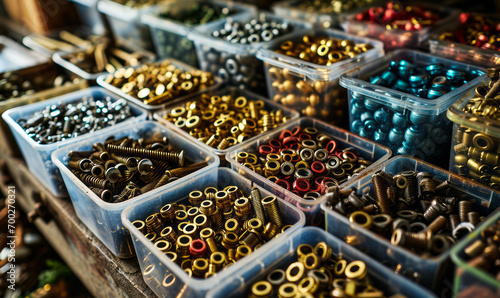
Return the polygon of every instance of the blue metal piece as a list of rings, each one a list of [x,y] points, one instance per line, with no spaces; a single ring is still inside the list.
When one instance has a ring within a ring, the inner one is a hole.
[[[440,97],[446,94],[446,91],[442,91],[433,89],[430,89],[427,94],[427,98],[430,99],[435,99]]]
[[[429,74],[422,70],[417,70],[419,71],[415,71],[412,75],[410,75],[408,79],[409,83],[412,87],[421,87],[427,85],[430,79]]]
[[[397,79],[397,75],[390,71],[384,71],[380,76],[383,82],[383,85],[388,86],[392,86]]]
[[[388,136],[389,142],[390,142],[397,145],[397,144],[401,144],[401,143],[404,139],[404,132],[401,128],[395,127],[391,129]]]
[[[388,134],[380,129],[378,129],[378,130],[374,132],[374,141],[381,143],[387,140],[387,138]]]
[[[355,133],[359,133],[359,132],[363,126],[363,122],[359,120],[354,120],[351,125],[351,131]]]
[[[403,114],[396,112],[395,112],[392,119],[393,124],[395,127],[404,128],[405,128],[408,124],[407,116]]]
[[[385,107],[383,107],[374,112],[374,118],[378,123],[382,124],[386,124],[390,119],[392,115],[391,111],[387,108]]]
[[[367,120],[372,120],[374,119],[372,113],[367,111],[363,112],[360,116],[360,121],[364,123]]]
[[[363,108],[359,102],[354,102],[351,107],[351,114],[355,116],[359,116],[363,113],[364,109]]]
[[[417,126],[412,126],[406,130],[404,135],[404,139],[407,144],[408,147],[412,147],[412,148],[417,146],[422,142],[426,135],[425,130],[422,129]]]
[[[362,137],[368,138],[372,139],[373,133],[373,131],[370,131],[368,130],[364,127],[360,129],[359,135]]]
[[[428,115],[426,115],[420,114],[414,111],[411,111],[410,114],[409,118],[410,122],[414,124],[415,125],[422,125],[429,122],[431,117]]]
[[[432,76],[437,76],[443,74],[444,70],[444,65],[442,64],[432,64],[427,66],[426,65],[425,70]]]
[[[381,104],[376,102],[377,101],[372,100],[367,98],[366,100],[365,98],[364,104],[367,110],[374,111],[380,108],[381,106]]]

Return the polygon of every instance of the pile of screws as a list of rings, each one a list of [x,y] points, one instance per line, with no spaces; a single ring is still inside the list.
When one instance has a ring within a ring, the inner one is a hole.
[[[351,148],[340,149],[332,138],[313,127],[302,128],[298,126],[290,130],[283,130],[280,134],[278,139],[272,139],[266,144],[261,145],[258,149],[258,155],[242,151],[237,153],[236,161],[255,172],[266,177],[267,179],[307,200],[317,200],[328,187],[341,184],[349,179],[352,175],[360,172],[372,163],[356,155],[355,149]]]
[[[262,198],[259,189],[252,187],[249,197],[245,196],[237,186],[228,186],[223,189],[208,187],[202,191],[196,190],[189,194],[189,205],[173,203],[163,206],[159,213],[150,214],[144,221],[140,220],[132,222],[152,243],[191,276],[197,278],[208,278],[256,250],[262,245],[276,237],[292,225],[287,225],[279,206],[278,199],[272,196]]]
[[[453,159],[455,170],[459,175],[471,178],[483,184],[488,185],[496,189],[500,189],[500,155],[499,153],[500,139],[490,134],[474,130],[464,126],[458,126],[455,133],[453,150],[455,154]],[[500,119],[500,113],[498,112],[500,84],[499,75],[500,68],[490,68],[487,72],[491,80],[488,86],[482,84],[475,88],[475,96],[469,100],[463,109],[465,113],[472,114],[480,119],[491,119],[496,120]]]
[[[202,2],[193,4],[187,9],[180,12],[174,15],[170,10],[160,13],[159,16],[161,18],[170,19],[181,22],[186,25],[191,26],[203,24],[211,22],[217,20],[225,18],[231,15],[234,12],[228,7],[221,7],[215,3],[211,2]]]
[[[375,173],[372,177],[372,192],[359,195],[356,189],[340,189],[336,186],[329,188],[326,195],[327,205],[333,210],[349,218],[350,222],[355,223],[390,240],[393,245],[402,246],[419,254],[424,257],[439,255],[447,250],[459,240],[477,227],[485,219],[474,208],[473,203],[467,199],[467,195],[451,187],[448,181],[437,184],[430,173],[424,172],[404,171],[394,175],[384,172]]]
[[[130,107],[124,99],[112,100],[108,95],[105,98],[99,99],[92,97],[83,97],[81,101],[65,104],[51,105],[34,113],[29,119],[18,119],[17,122],[33,140],[40,144],[49,144],[80,136],[88,133],[92,133],[104,128],[109,127],[124,121],[134,116],[131,111]]]
[[[498,33],[500,30],[500,20],[495,20],[486,16],[472,15],[469,13],[465,12],[460,14],[459,18],[461,25],[453,31],[444,31],[439,37],[440,40],[444,40],[452,42],[457,42],[459,43],[491,50],[500,50],[500,43],[498,39]]]
[[[62,30],[55,36],[50,37],[42,35],[34,35],[30,36],[31,40],[37,43],[41,46],[53,52],[63,51],[70,52],[80,49],[85,49],[92,45],[95,45],[103,42],[103,36],[91,35],[86,36],[76,31],[70,32],[66,30]]]
[[[363,261],[357,260],[350,262],[343,258],[332,253],[332,248],[328,246],[325,242],[319,242],[314,247],[308,244],[302,244],[298,246],[295,257],[297,261],[289,264],[286,270],[280,269],[273,270],[267,274],[266,279],[254,283],[251,287],[251,292],[248,297],[250,298],[261,297],[384,297],[384,292],[376,288],[369,280],[367,266]]]
[[[126,137],[117,140],[110,138],[104,143],[94,143],[93,150],[84,152],[72,151],[67,154],[70,158],[68,166],[75,175],[105,202],[116,203],[122,202],[167,184],[172,181],[185,176],[208,165],[206,161],[186,165],[184,151],[175,152],[169,147],[167,138],[158,136],[148,139],[140,139],[136,140]]]
[[[125,93],[138,99],[142,100],[144,104],[153,105],[158,105],[177,98],[188,95],[212,86],[215,82],[212,74],[198,70],[193,70],[187,71],[174,65],[168,59],[158,63],[151,63],[145,64],[136,68],[122,68],[118,70],[113,74],[108,76],[105,81],[109,84],[121,89]]]
[[[172,109],[165,117],[168,121],[175,123],[176,126],[188,132],[199,140],[214,148],[223,150],[242,142],[252,137],[272,129],[288,120],[283,114],[282,110],[273,110],[265,106],[264,101],[247,99],[245,96],[234,97],[230,94],[224,95],[214,95],[202,94],[200,98],[196,100],[188,102]]]

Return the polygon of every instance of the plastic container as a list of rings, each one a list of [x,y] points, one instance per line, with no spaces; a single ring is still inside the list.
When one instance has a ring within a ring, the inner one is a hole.
[[[460,11],[459,10],[432,4],[418,4],[427,9],[430,9],[442,15],[441,19],[431,26],[424,27],[422,30],[414,31],[408,31],[400,29],[387,30],[385,25],[381,25],[376,23],[362,22],[356,20],[356,14],[350,15],[341,25],[345,32],[357,35],[370,37],[381,40],[384,44],[384,47],[386,51],[398,48],[417,48],[421,42],[425,40],[429,35],[431,33],[438,30],[445,25],[457,18]]]
[[[0,36],[0,44],[3,45],[2,49],[0,52],[0,73],[11,71],[33,66],[42,63],[48,62],[47,56],[46,57],[26,48],[20,44],[5,36]]]
[[[213,85],[203,90],[199,90],[190,94],[174,99],[163,104],[157,105],[152,105],[144,104],[142,100],[132,96],[125,93],[120,89],[106,82],[107,75],[102,75],[97,78],[97,83],[101,86],[137,105],[151,113],[181,101],[192,96],[199,94],[203,92],[207,92],[211,90],[215,90],[222,84],[222,80],[218,76],[213,76],[214,81]],[[195,70],[195,68],[173,59],[168,59],[171,63],[173,65],[186,71],[190,71]]]
[[[249,297],[251,285],[257,281],[265,279],[266,275],[274,269],[285,268],[292,262],[296,260],[296,251],[299,245],[304,244],[308,244],[314,247],[318,243],[324,241],[332,248],[332,253],[349,261],[359,260],[364,262],[367,266],[369,279],[376,288],[383,290],[388,297],[399,293],[408,298],[415,297],[438,297],[429,291],[384,267],[377,261],[362,253],[335,237],[316,227],[306,227],[295,232],[284,241],[269,250],[250,266],[246,267],[231,277],[226,279],[219,285],[208,293],[207,297],[211,298],[222,297],[228,298],[237,297]]]
[[[483,48],[468,45],[457,42],[452,42],[438,39],[439,37],[444,31],[448,31],[452,32],[456,29],[463,27],[458,18],[457,18],[445,26],[428,37],[429,49],[431,53],[436,55],[470,64],[481,66],[486,68],[498,66],[500,63],[500,53],[495,50],[481,49]],[[482,16],[487,17],[500,23],[500,18],[496,15],[472,14],[472,16]]]
[[[45,108],[45,107],[62,103],[79,103],[84,96],[98,98],[109,96],[114,102],[120,98],[101,88],[95,87],[75,92],[48,100],[9,110],[2,115],[3,118],[10,128],[29,169],[43,184],[50,192],[57,196],[65,195],[65,191],[59,171],[51,160],[51,154],[59,148],[70,144],[74,145],[80,141],[91,138],[93,134],[86,134],[73,138],[51,144],[39,144],[32,139],[17,122],[20,119],[25,119],[31,117],[35,112]],[[147,114],[137,107],[131,104],[130,106],[133,117],[121,123],[114,127],[108,127],[101,130],[96,134],[104,134],[115,129],[118,125],[122,126],[131,123],[142,121],[146,119]]]
[[[454,297],[498,297],[500,294],[500,283],[491,273],[475,267],[468,264],[467,258],[465,252],[466,248],[477,240],[482,239],[481,232],[488,227],[497,224],[500,219],[500,213],[497,213],[488,220],[479,228],[469,234],[466,240],[455,246],[451,251],[451,258],[456,266],[453,293]]]
[[[264,62],[268,93],[270,98],[298,111],[303,115],[317,118],[336,125],[347,122],[347,95],[345,89],[339,86],[339,78],[341,74],[357,65],[371,61],[384,55],[382,42],[367,38],[354,36],[335,30],[326,30],[317,29],[304,32],[297,32],[288,38],[293,41],[301,40],[305,33],[315,36],[324,36],[342,40],[346,39],[358,43],[367,43],[373,45],[373,48],[350,59],[343,60],[328,66],[319,65],[281,54],[275,53],[274,49],[278,48],[283,40],[272,41],[267,48],[259,50],[257,57]],[[293,86],[291,91],[283,86],[286,81],[291,81]],[[346,127],[348,125],[340,125]]]
[[[500,121],[486,118],[469,113],[465,113],[463,109],[472,98],[476,97],[475,90],[472,89],[459,98],[447,111],[448,118],[453,122],[452,145],[450,151],[450,163],[449,170],[460,175],[473,179],[480,183],[491,187],[500,190],[500,161],[498,157],[498,149],[500,145]],[[491,79],[486,77],[484,84],[488,85]],[[468,163],[469,159],[476,162],[477,163]]]
[[[207,171],[202,174],[183,181],[183,183],[157,194],[155,197],[127,207],[122,214],[122,222],[131,233],[144,280],[153,291],[160,297],[204,297],[206,292],[245,267],[259,259],[272,247],[285,240],[294,232],[302,228],[304,224],[304,215],[296,208],[282,199],[278,200],[281,212],[288,223],[293,225],[277,238],[268,242],[248,256],[239,260],[234,264],[210,278],[206,279],[191,278],[180,266],[172,262],[167,256],[163,254],[138,230],[131,224],[135,220],[143,220],[152,213],[159,212],[160,208],[168,203],[177,202],[187,198],[190,192],[212,186],[220,188],[227,186],[234,185],[241,189],[244,194],[250,194],[251,182],[225,167]],[[263,198],[273,194],[258,187]],[[154,267],[146,271],[149,266]],[[146,275],[145,271],[151,273]]]
[[[219,160],[217,156],[205,149],[194,146],[188,141],[156,122],[148,121],[137,122],[126,125],[117,126],[113,129],[93,136],[87,139],[69,146],[64,147],[52,153],[52,160],[61,172],[65,184],[77,214],[80,219],[106,246],[113,254],[120,258],[128,258],[134,255],[133,247],[130,241],[129,233],[122,224],[120,217],[123,210],[127,207],[150,198],[155,198],[160,193],[192,179],[196,179],[199,175],[211,169],[218,168]],[[193,162],[207,161],[209,165],[184,177],[169,183],[164,186],[120,203],[107,203],[95,194],[79,179],[72,173],[66,165],[69,159],[68,152],[72,150],[79,151],[92,149],[92,144],[99,142],[104,142],[108,137],[113,136],[117,139],[127,136],[133,138],[149,138],[157,132],[169,138],[169,143],[174,149],[183,150],[186,158]]]
[[[91,29],[94,34],[100,35],[104,35],[106,30],[104,23],[100,14],[97,9],[97,4],[98,0],[69,0],[73,2],[82,23]]]
[[[332,210],[323,201],[321,208],[326,216],[326,230],[336,236],[345,241],[349,240],[349,244],[355,247],[380,261],[385,265],[398,270],[400,274],[414,278],[416,282],[432,289],[436,290],[446,285],[447,277],[451,277],[452,267],[449,250],[436,257],[424,258],[402,247],[392,245],[390,241],[375,233],[350,222],[348,218]],[[354,187],[360,192],[366,192],[372,187],[372,174],[379,171],[384,171],[391,174],[395,174],[404,171],[421,171],[430,173],[436,180],[443,181],[448,180],[453,187],[465,193],[474,205],[474,209],[482,215],[489,215],[500,206],[500,194],[445,170],[430,164],[408,156],[396,156],[375,167],[372,172],[360,176],[343,185],[344,189]]]
[[[286,196],[287,200],[305,213],[307,225],[321,225],[323,221],[319,206],[322,200],[306,200],[291,192],[279,186],[236,161],[237,152],[249,152],[253,153],[258,152],[259,145],[268,144],[270,139],[278,139],[282,130],[289,130],[296,126],[303,128],[308,127],[314,127],[321,133],[327,134],[333,138],[339,148],[344,148],[353,147],[357,153],[357,155],[373,162],[372,164],[359,174],[361,175],[371,169],[376,167],[391,156],[391,151],[387,148],[338,128],[332,126],[313,118],[301,118],[288,122],[279,129],[263,135],[252,141],[235,147],[227,153],[226,159],[230,164],[232,169],[266,189],[272,192],[278,196]]]
[[[54,87],[31,94],[3,101],[0,101],[0,116],[6,111],[10,109],[31,104],[36,102],[41,101],[82,89],[87,88],[87,82],[83,80],[79,80],[69,84],[58,87]],[[46,78],[52,80],[60,74],[54,63],[49,62],[26,68],[15,71],[21,78],[32,79],[38,77],[42,74]],[[4,120],[0,117],[0,150],[12,156],[21,156],[19,150],[10,130]],[[0,73],[0,80],[4,77],[6,73]]]
[[[141,14],[152,8],[150,6],[146,6],[139,8],[135,8],[128,6],[122,5],[111,0],[102,0],[97,2],[97,8],[100,13],[104,14],[108,22],[113,36],[118,44],[122,44],[128,46],[134,45],[149,51],[154,51],[154,47],[148,27],[140,22]]]
[[[377,141],[383,144],[387,144],[395,154],[410,155],[446,167],[445,163],[448,159],[451,129],[451,124],[446,117],[445,113],[447,108],[463,94],[480,82],[486,75],[480,76],[436,99],[426,99],[385,87],[368,83],[369,77],[388,69],[391,61],[406,60],[417,65],[427,65],[439,63],[445,66],[468,72],[472,70],[482,70],[477,67],[411,50],[397,50],[373,62],[353,69],[343,74],[340,79],[340,84],[348,90],[349,100],[350,131]],[[382,112],[388,117],[379,117],[374,126],[371,121],[365,128],[364,123],[372,118],[374,114]],[[391,142],[388,141],[390,136]]]
[[[243,96],[250,100],[262,100],[265,104],[264,109],[275,111],[281,109],[283,112],[283,116],[287,116],[291,120],[298,118],[299,114],[295,111],[281,106],[252,92],[234,87],[227,87],[220,90],[209,92],[204,92],[204,94],[224,96],[222,95],[232,95],[233,98],[237,98]],[[171,110],[177,107],[182,106],[191,101],[199,100],[200,95],[196,95],[182,101],[175,105],[170,106],[164,110],[161,111],[154,114],[154,118],[158,121],[164,124],[171,129],[174,130],[202,146],[210,150],[219,156],[224,161],[225,156],[234,146],[221,150],[209,146],[202,142],[198,141],[198,139],[192,136],[186,131],[178,127],[173,123],[165,119],[164,116],[169,114]],[[245,144],[253,141],[260,137],[257,135],[239,144]],[[282,125],[286,125],[288,122],[278,126],[278,127],[272,130],[279,129]]]
[[[69,56],[74,55],[80,52],[86,53],[86,50],[77,50],[73,52],[57,52],[52,55],[52,60],[57,64],[64,68],[70,75],[75,75],[89,81],[95,81],[99,76],[105,74],[109,74],[106,70],[102,72],[96,73],[92,73],[88,72],[77,65],[70,62]],[[140,57],[142,57],[139,63],[149,62],[155,60],[155,55],[150,52],[134,46],[118,46],[118,48],[127,51],[125,52],[137,53],[141,55]]]
[[[184,24],[184,22],[171,19],[167,19],[160,16],[161,12],[166,12],[175,17],[187,10],[197,3],[213,3],[215,7],[219,9],[228,8],[231,10],[230,16],[245,15],[251,15],[256,13],[256,9],[252,6],[241,3],[221,1],[190,0],[179,2],[168,2],[154,7],[154,11],[147,14],[143,14],[141,18],[142,23],[149,26],[154,43],[156,52],[160,58],[173,58],[183,62],[194,67],[198,67],[198,60],[196,54],[196,49],[193,42],[186,37],[191,31],[196,29],[199,25],[192,26]],[[206,23],[208,24],[224,22],[224,19],[222,19]]]
[[[229,84],[250,90],[265,95],[265,80],[263,66],[262,62],[255,56],[258,48],[262,47],[266,47],[273,41],[248,44],[231,43],[221,38],[212,37],[210,33],[223,28],[226,22],[216,22],[218,23],[208,24],[197,27],[196,32],[191,32],[187,37],[195,43],[199,63],[201,69],[216,74]],[[293,25],[293,31],[272,40],[276,42],[288,40],[293,32],[301,32],[305,29],[310,28],[310,24],[294,21],[286,20],[289,24]],[[231,19],[235,22],[245,23],[258,16],[239,15],[232,18],[227,18],[227,20]],[[263,17],[267,20],[272,21],[281,22],[285,21],[284,19],[268,14],[261,13],[258,18]]]

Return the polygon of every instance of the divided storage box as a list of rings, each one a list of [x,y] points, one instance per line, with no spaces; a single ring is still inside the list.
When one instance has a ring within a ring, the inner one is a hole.
[[[234,17],[240,15],[255,15],[256,9],[251,6],[240,3],[227,1],[187,0],[189,1],[166,2],[154,7],[151,12],[142,15],[141,22],[149,26],[157,55],[161,58],[173,58],[183,62],[194,67],[199,67],[196,53],[196,49],[193,42],[187,38],[189,33],[201,25],[188,25],[180,21],[165,18],[161,16],[161,12],[166,12],[175,17],[191,9],[195,5],[200,5],[206,3],[214,5],[217,14],[221,9],[228,8],[231,12],[230,17]],[[205,24],[225,22],[224,18],[213,21]]]
[[[255,57],[258,48],[267,47],[273,42],[281,42],[291,38],[292,34],[296,32],[301,32],[305,29],[310,28],[310,24],[285,19],[274,16],[270,14],[261,13],[253,16],[247,15],[242,15],[229,18],[226,18],[226,22],[218,22],[197,27],[196,31],[191,32],[187,37],[195,43],[199,63],[201,69],[216,74],[229,84],[264,94],[265,94],[265,82],[263,66],[262,62]],[[211,36],[212,32],[222,29],[229,20],[233,20],[234,22],[245,23],[253,19],[261,19],[263,18],[267,21],[281,22],[285,21],[294,28],[292,31],[274,39],[272,41],[247,44],[232,43],[221,38],[216,38]]]
[[[459,11],[460,10],[443,7],[438,5],[424,4],[417,4],[422,6],[426,9],[430,9],[442,15],[439,20],[432,25],[425,27],[421,30],[415,31],[407,31],[403,29],[397,29],[387,30],[385,25],[381,25],[376,23],[357,21],[356,18],[356,13],[349,16],[347,18],[341,25],[345,32],[352,34],[374,38],[383,41],[385,50],[388,51],[397,48],[416,48],[431,33],[438,30],[443,26],[454,20],[458,17]]]
[[[453,122],[452,145],[450,151],[450,163],[449,170],[454,173],[476,180],[480,183],[491,187],[500,190],[500,154],[498,153],[500,148],[500,121],[486,118],[470,113],[466,113],[462,110],[469,102],[472,98],[477,96],[473,88],[459,98],[447,111],[448,118]],[[487,77],[482,84],[488,85],[492,80]]]
[[[222,80],[218,76],[213,75],[214,84],[211,86],[204,89],[181,97],[175,98],[162,104],[156,105],[152,105],[144,104],[143,101],[122,91],[121,89],[109,84],[105,80],[109,74],[103,74],[97,78],[97,83],[101,86],[114,93],[121,97],[122,97],[146,110],[152,114],[153,112],[182,101],[190,97],[204,92],[208,92],[211,90],[215,90],[222,84]],[[179,61],[172,59],[165,59],[171,62],[171,64],[186,71],[191,71],[196,69]]]
[[[481,232],[488,227],[497,224],[500,219],[500,213],[498,213],[483,223],[482,227],[470,233],[466,240],[463,241],[452,249],[451,254],[451,258],[456,266],[454,285],[453,292],[454,297],[472,297],[473,295],[476,297],[497,297],[500,292],[500,283],[491,273],[479,268],[469,265],[466,257],[465,250],[469,245],[473,244],[476,240],[485,239],[481,237]]]
[[[340,79],[340,84],[348,90],[349,100],[350,126],[351,131],[389,146],[394,153],[414,156],[439,165],[444,164],[448,158],[451,129],[451,124],[446,117],[445,113],[448,107],[456,101],[462,94],[471,89],[481,81],[486,75],[480,76],[436,99],[426,99],[389,88],[369,83],[370,76],[379,74],[389,68],[391,61],[405,60],[413,64],[420,65],[441,64],[446,67],[468,72],[472,70],[481,70],[481,68],[411,50],[397,50],[368,64],[353,69],[343,74]],[[383,115],[376,118],[375,114]]]
[[[131,233],[144,280],[153,291],[160,297],[205,297],[207,292],[246,267],[263,259],[273,247],[288,240],[293,232],[301,229],[304,224],[304,214],[286,201],[286,197],[278,197],[279,207],[287,223],[293,225],[289,229],[250,254],[208,279],[199,279],[190,277],[180,266],[173,262],[164,254],[131,223],[136,220],[145,220],[149,215],[160,211],[161,207],[169,203],[179,202],[187,198],[190,192],[196,190],[202,190],[207,187],[223,188],[227,186],[237,186],[246,195],[250,194],[252,182],[242,177],[236,173],[226,168],[215,168],[200,175],[192,176],[188,179],[183,179],[183,182],[157,193],[155,196],[126,208],[122,214],[122,222]],[[273,194],[257,186],[261,192],[262,199]]]
[[[98,0],[69,0],[73,2],[82,23],[91,29],[94,34],[101,35],[105,34],[106,29],[101,15],[100,14],[97,9],[97,4]]]
[[[123,226],[120,217],[123,210],[134,203],[146,200],[148,198],[153,198],[166,189],[170,189],[190,179],[195,179],[201,174],[211,169],[217,168],[219,164],[219,158],[207,150],[194,146],[188,141],[156,122],[147,121],[118,126],[113,129],[97,134],[90,138],[55,151],[52,156],[52,160],[61,172],[65,184],[78,216],[83,223],[101,240],[112,253],[120,258],[128,258],[134,254],[128,231]],[[66,167],[69,158],[67,153],[72,150],[77,151],[91,150],[94,143],[103,142],[109,137],[113,136],[117,139],[124,137],[130,137],[135,139],[152,137],[156,133],[168,137],[170,146],[178,150],[184,150],[185,158],[193,162],[207,161],[209,165],[197,171],[157,189],[148,192],[123,202],[113,204],[105,202],[93,192]]]
[[[355,247],[394,269],[397,267],[402,275],[417,277],[417,282],[429,288],[438,289],[445,285],[444,279],[451,275],[452,267],[449,250],[436,257],[424,258],[402,247],[392,245],[389,240],[375,233],[350,222],[348,218],[332,210],[326,206],[326,202],[322,202],[321,207],[326,216],[326,230],[344,241],[351,240],[349,244]],[[439,182],[448,180],[452,187],[464,192],[473,204],[476,211],[483,215],[487,216],[496,210],[500,205],[500,194],[447,171],[430,164],[408,156],[396,156],[380,164],[369,173],[358,177],[343,185],[347,189],[354,187],[360,192],[365,192],[372,187],[372,173],[383,171],[393,175],[403,171],[429,172]]]
[[[300,118],[293,121],[288,122],[272,132],[263,135],[251,142],[237,146],[226,154],[226,159],[231,165],[232,169],[278,196],[284,197],[291,203],[305,213],[306,217],[306,223],[309,225],[321,225],[323,221],[323,217],[320,211],[320,206],[321,200],[306,200],[291,192],[279,186],[236,161],[236,157],[239,152],[257,153],[260,146],[268,143],[270,139],[278,139],[283,130],[290,130],[296,126],[300,126],[301,128],[312,127],[316,128],[319,132],[331,136],[336,143],[338,148],[346,148],[350,147],[354,148],[358,155],[374,163],[360,173],[360,175],[376,167],[391,156],[391,152],[388,148],[366,139],[360,137],[338,128],[332,126],[313,118]]]
[[[260,100],[264,102],[265,109],[270,109],[274,111],[281,110],[283,111],[283,116],[287,116],[290,121],[298,118],[299,114],[295,111],[284,107],[247,90],[234,87],[226,87],[225,89],[209,92],[205,92],[202,94],[216,95],[220,96],[227,95],[231,95],[233,99],[243,96],[249,100]],[[174,130],[202,146],[210,150],[219,156],[223,160],[228,152],[238,145],[232,146],[226,149],[222,150],[215,148],[213,148],[198,140],[196,137],[192,136],[186,131],[178,127],[173,123],[165,119],[164,116],[169,114],[175,107],[185,106],[186,103],[200,99],[201,95],[197,95],[186,99],[161,111],[154,114],[154,118],[158,121],[164,124],[170,129]],[[239,144],[245,144],[257,139],[259,136],[257,135]],[[281,126],[289,124],[287,122],[269,131],[280,130]]]
[[[28,119],[36,112],[48,106],[64,103],[79,103],[83,97],[93,97],[97,99],[109,96],[114,103],[120,98],[103,89],[98,87],[94,87],[78,91],[48,100],[24,106],[9,110],[2,115],[3,119],[9,126],[29,169],[43,184],[50,192],[57,196],[65,195],[65,190],[60,173],[56,166],[51,160],[51,154],[59,148],[72,144],[72,146],[82,140],[86,140],[97,134],[105,134],[115,129],[119,126],[128,125],[125,123],[132,123],[146,120],[147,114],[136,106],[130,104],[131,112],[134,116],[120,123],[113,127],[107,127],[93,134],[89,133],[73,138],[49,144],[39,144],[32,139],[17,122],[20,119]]]
[[[26,95],[2,101],[0,101],[0,116],[7,110],[21,106],[25,106],[36,102],[41,101],[82,89],[87,87],[86,81],[82,80],[77,80],[72,83],[57,87],[53,87],[30,95]],[[44,79],[54,80],[60,73],[54,63],[50,62],[26,68],[13,72],[23,78],[32,79],[37,77],[43,74]],[[0,118],[0,150],[6,152],[10,155],[20,156],[19,148],[18,148],[10,130],[4,120]],[[0,79],[4,78],[7,73],[0,73]]]
[[[463,26],[460,22],[458,18],[455,18],[448,26],[444,27],[437,32],[428,37],[429,49],[432,54],[467,63],[484,67],[494,67],[500,65],[500,53],[496,50],[490,50],[464,44],[457,42],[452,42],[438,39],[442,32],[447,31],[453,31]],[[494,20],[500,22],[498,15],[494,15],[472,14],[471,17],[476,16],[483,16]]]
[[[318,228],[314,227],[306,227],[295,232],[285,240],[264,254],[260,255],[258,259],[250,265],[242,269],[236,274],[226,279],[214,289],[210,291],[207,297],[214,298],[222,297],[226,298],[247,297],[251,294],[251,286],[256,282],[260,280],[265,280],[268,273],[275,269],[282,268],[287,265],[296,260],[296,251],[299,245],[303,244],[307,244],[313,247],[318,243],[324,241],[331,248],[334,255],[339,256],[348,261],[360,260],[366,264],[368,272],[368,277],[374,286],[378,289],[383,290],[388,297],[392,295],[399,294],[409,298],[415,297],[436,297],[436,295],[414,283],[386,268],[380,263],[333,236]]]
[[[364,43],[371,44],[373,48],[352,58],[343,60],[328,66],[320,65],[274,52],[284,40],[271,41],[267,47],[259,50],[257,57],[264,62],[268,93],[270,98],[300,112],[305,116],[314,117],[336,125],[347,122],[347,95],[345,89],[339,86],[339,78],[341,74],[357,65],[368,62],[380,57],[384,54],[382,42],[362,37],[353,36],[336,30],[326,30],[317,29],[304,32],[296,32],[286,40],[301,41],[305,33],[314,36],[323,36],[336,39],[352,41],[356,43]],[[285,86],[291,82],[291,88],[285,88]]]

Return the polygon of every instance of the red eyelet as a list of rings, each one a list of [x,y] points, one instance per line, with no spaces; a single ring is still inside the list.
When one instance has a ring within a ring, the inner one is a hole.
[[[305,133],[300,133],[298,136],[298,137],[300,141],[307,140],[311,140],[311,136],[309,134]]]
[[[326,171],[326,169],[325,164],[319,161],[314,161],[311,165],[311,169],[313,173],[315,176],[319,176],[323,175]]]
[[[292,129],[291,131],[294,136],[297,136],[302,130],[300,126],[297,126],[293,128]]]
[[[280,135],[279,138],[279,139],[282,143],[284,139],[288,137],[293,136],[293,133],[291,131],[287,130],[283,130]]]
[[[338,186],[339,184],[337,180],[331,177],[325,177],[322,181],[320,185],[320,190],[321,194],[325,194],[324,193],[327,188],[327,187],[332,186],[329,184],[333,183]]]
[[[270,153],[274,153],[275,152],[274,148],[268,145],[261,145],[259,148],[258,153],[264,156],[265,156]]]
[[[343,151],[341,158],[344,160],[348,159],[349,160],[357,160],[357,157],[353,152],[349,151],[345,151],[344,153]]]
[[[290,145],[289,148],[290,149],[297,151],[301,148],[301,144],[299,143],[294,143]]]
[[[204,241],[200,239],[197,239],[192,241],[189,247],[190,254],[194,256],[195,257],[201,257],[205,255],[206,251],[206,245]]]
[[[301,197],[302,195],[310,190],[310,185],[308,181],[302,178],[297,178],[293,183],[293,189],[299,193]]]
[[[292,161],[294,163],[295,163],[301,160],[301,158],[299,154],[297,154],[293,156]]]
[[[325,148],[326,151],[330,154],[334,152],[336,147],[336,142],[333,140],[332,140],[328,142]]]
[[[285,147],[289,147],[291,144],[296,143],[300,140],[298,138],[294,136],[289,136],[291,137],[287,137],[283,140],[283,144]]]
[[[270,141],[269,139],[269,146],[273,147],[274,149],[278,149],[282,147],[282,146],[281,142],[275,139],[271,139]]]
[[[274,183],[288,190],[292,189],[290,184],[287,180],[283,179],[279,179]]]
[[[321,189],[320,186],[318,186],[315,182],[314,184],[310,184],[310,191],[319,192],[320,192]]]

